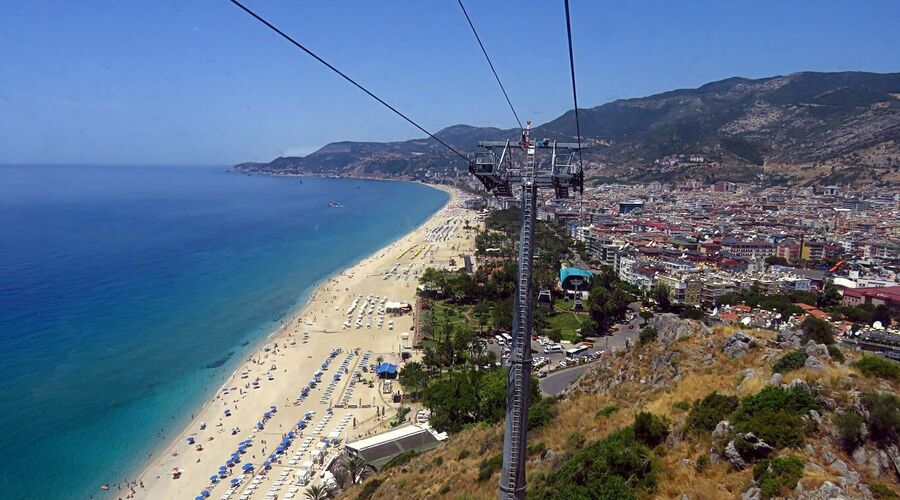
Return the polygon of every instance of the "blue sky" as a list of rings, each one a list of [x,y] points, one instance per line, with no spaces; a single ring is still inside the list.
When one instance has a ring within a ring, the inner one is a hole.
[[[290,154],[305,154],[333,140],[404,140],[421,134],[247,16],[226,0],[156,0],[137,2],[118,0],[0,0],[0,163],[193,164],[229,164]],[[626,1],[571,0],[580,103],[585,108],[616,99],[699,85],[731,76],[760,77],[806,70],[900,72],[900,42],[896,41],[899,1]],[[245,0],[248,5],[431,130],[458,123],[512,128],[514,121],[454,0],[313,1],[301,0]],[[467,0],[466,5],[523,120],[549,121],[571,107],[562,0],[518,1]]]

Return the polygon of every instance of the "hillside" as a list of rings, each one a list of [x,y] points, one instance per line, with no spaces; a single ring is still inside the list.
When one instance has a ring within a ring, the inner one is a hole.
[[[588,179],[600,180],[643,181],[666,179],[729,180],[751,180],[764,176],[772,181],[800,183],[866,181],[900,182],[900,73],[879,74],[856,72],[828,73],[807,72],[761,79],[731,78],[707,84],[695,89],[681,89],[641,98],[619,100],[581,111],[582,129],[588,149],[585,156]],[[239,171],[284,174],[311,174],[422,178],[431,173],[465,168],[463,162],[432,140],[418,140],[384,143],[339,142],[330,144],[305,157],[279,158],[269,163],[244,163],[234,167]],[[456,125],[437,132],[438,137],[466,153],[474,150],[478,140],[515,139],[518,131]],[[535,137],[574,140],[574,112],[570,110],[556,119],[536,127]]]
[[[529,498],[608,498],[757,499],[777,496],[814,499],[841,498],[896,498],[900,476],[900,454],[897,449],[898,418],[897,375],[867,376],[856,367],[857,354],[841,353],[814,342],[801,346],[800,332],[738,331],[730,327],[711,328],[667,313],[649,320],[658,333],[655,340],[600,361],[559,399],[555,412],[529,433]],[[475,424],[457,433],[436,449],[401,460],[339,495],[343,498],[496,498],[503,430],[500,425]],[[789,362],[802,352],[806,362]]]

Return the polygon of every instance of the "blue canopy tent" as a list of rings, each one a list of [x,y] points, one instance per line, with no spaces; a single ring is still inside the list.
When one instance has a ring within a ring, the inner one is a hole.
[[[376,373],[379,378],[385,378],[392,379],[396,378],[397,374],[397,365],[385,362],[376,367]]]

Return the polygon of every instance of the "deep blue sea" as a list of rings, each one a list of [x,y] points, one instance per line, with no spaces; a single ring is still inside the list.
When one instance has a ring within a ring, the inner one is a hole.
[[[144,464],[148,454],[184,427],[188,419],[258,341],[278,326],[280,318],[301,306],[316,283],[410,231],[446,202],[446,193],[410,183],[331,179],[247,176],[217,168],[172,167],[0,166],[0,473],[0,497],[56,499],[116,498],[118,492],[101,493],[99,484],[121,481]],[[326,208],[329,201],[339,201],[345,208]]]

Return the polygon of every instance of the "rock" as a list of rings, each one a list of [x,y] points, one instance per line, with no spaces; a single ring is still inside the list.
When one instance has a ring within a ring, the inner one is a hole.
[[[847,465],[843,460],[837,459],[831,465],[830,463],[831,468],[835,470],[840,476],[844,477],[849,474],[849,469]]]
[[[747,433],[745,434],[737,434],[737,438],[743,441],[744,446],[742,447],[747,458],[754,460],[767,457],[774,452],[774,448],[760,439],[754,433]]]
[[[713,441],[723,441],[729,437],[732,431],[732,428],[730,424],[727,420],[723,420],[718,423],[712,433],[712,437]]]
[[[696,321],[683,319],[672,313],[656,314],[649,322],[649,325],[656,329],[658,336],[658,340],[664,343],[671,343],[699,332],[709,335],[710,329],[701,323]]]
[[[770,385],[775,386],[777,387],[781,385],[783,381],[783,375],[780,373],[774,373],[771,378]]]
[[[756,342],[755,338],[749,335],[743,331],[739,330],[724,340],[723,351],[732,358],[737,358],[742,357],[751,346]]]
[[[825,481],[818,489],[805,492],[797,497],[799,498],[809,500],[825,500],[842,499],[846,498],[844,491],[840,487],[829,481]]]
[[[731,440],[727,445],[724,452],[725,456],[734,468],[738,470],[742,470],[746,468],[747,464],[738,452],[735,446],[735,441]]]
[[[800,387],[808,393],[811,394],[813,393],[812,389],[806,381],[802,379],[796,379],[788,385],[788,388]]]
[[[804,366],[809,369],[819,371],[825,370],[825,365],[814,356],[808,356],[805,362]]]
[[[856,465],[864,465],[868,461],[868,457],[866,451],[866,450],[863,446],[859,446],[854,451],[852,455],[853,460]]]
[[[898,451],[897,445],[891,445],[885,450],[887,454],[890,461],[898,475],[900,475],[900,451]]]
[[[753,486],[746,491],[742,494],[741,500],[761,500],[761,490],[757,487]]]
[[[823,455],[826,464],[830,465],[831,464],[837,460],[837,457],[830,451],[826,451]]]
[[[817,425],[821,426],[822,424],[822,419],[818,412],[815,410],[810,410],[809,413],[810,418],[814,421],[815,421]]]
[[[713,449],[711,449],[710,451],[709,460],[710,458],[710,463],[714,465],[719,463],[721,460],[721,456]]]
[[[785,327],[777,333],[776,341],[781,348],[786,349],[795,349],[800,347],[801,343],[801,335],[800,331],[791,329],[787,327]]]
[[[819,344],[812,340],[809,340],[805,347],[805,351],[808,356],[815,357],[819,359],[830,359],[830,355],[828,352],[827,346],[824,344]]]
[[[806,470],[816,474],[820,474],[823,472],[823,468],[817,464],[811,462],[806,464]]]
[[[738,386],[738,388],[742,387],[746,383],[751,380],[755,377],[759,375],[758,371],[752,368],[746,368],[742,373],[742,379]]]

